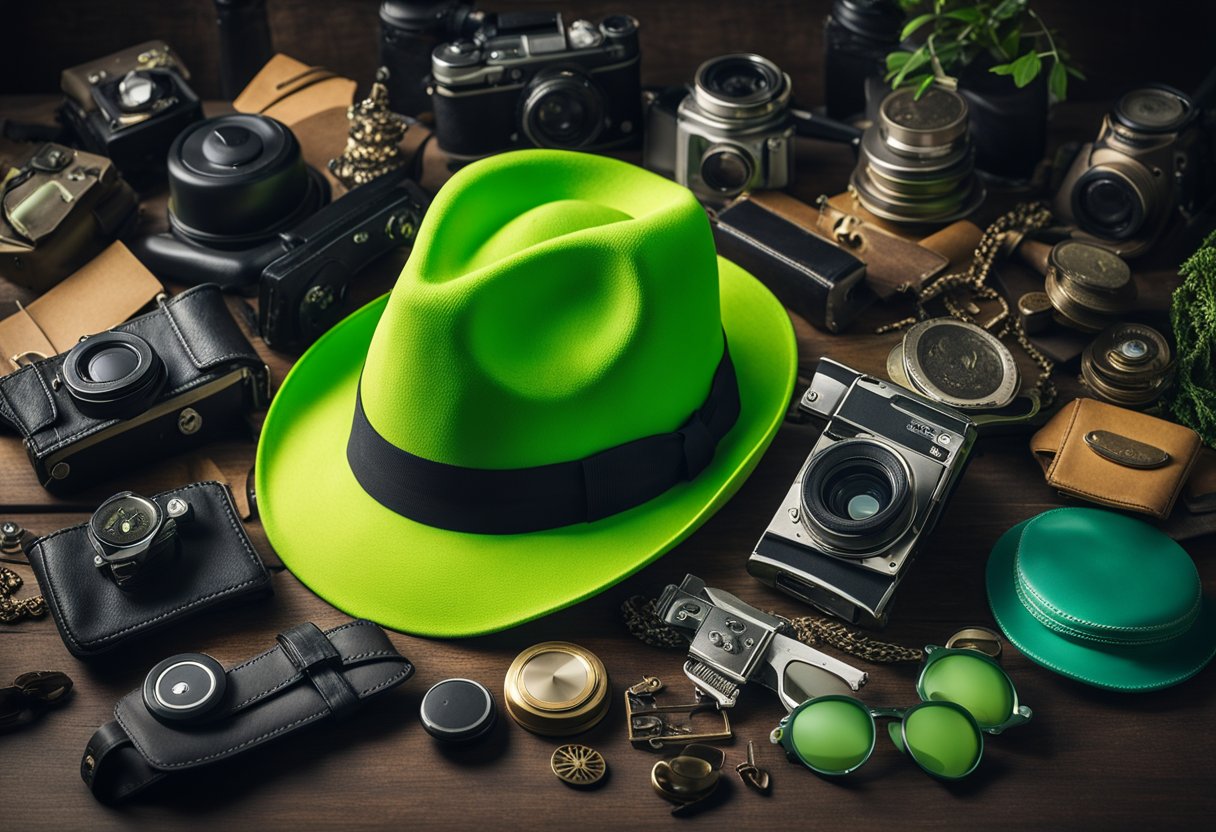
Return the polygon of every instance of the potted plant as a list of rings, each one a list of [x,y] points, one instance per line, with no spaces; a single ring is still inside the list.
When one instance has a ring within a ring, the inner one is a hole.
[[[977,168],[1000,177],[1019,180],[1029,178],[1045,151],[1047,110],[1050,98],[1062,102],[1067,96],[1069,79],[1085,77],[1072,65],[1058,33],[1024,0],[898,0],[908,19],[900,35],[905,45],[886,56],[887,76],[893,87],[915,85],[918,95],[935,83],[958,91],[969,101],[971,134],[976,150]]]

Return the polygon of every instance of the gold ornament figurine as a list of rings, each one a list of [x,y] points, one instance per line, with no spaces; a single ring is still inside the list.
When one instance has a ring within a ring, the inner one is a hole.
[[[351,188],[367,183],[405,164],[399,144],[408,128],[406,118],[388,109],[388,95],[385,83],[389,71],[383,67],[378,70],[368,97],[347,109],[347,116],[351,123],[348,140],[342,155],[329,161],[328,168],[346,187]]]

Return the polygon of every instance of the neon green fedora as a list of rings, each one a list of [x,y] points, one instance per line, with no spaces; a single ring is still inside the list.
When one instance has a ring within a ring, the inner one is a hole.
[[[775,434],[790,400],[797,364],[792,327],[782,306],[756,279],[716,254],[706,214],[688,190],[634,166],[608,158],[562,151],[528,150],[492,157],[463,168],[441,189],[422,224],[413,251],[393,291],[349,316],[307,350],[286,378],[267,415],[256,458],[258,507],[269,540],[287,567],[317,594],[346,613],[421,636],[469,636],[505,629],[591,597],[649,563],[687,537],[737,491]]]

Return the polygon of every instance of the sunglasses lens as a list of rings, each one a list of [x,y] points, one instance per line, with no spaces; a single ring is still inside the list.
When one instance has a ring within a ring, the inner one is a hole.
[[[805,662],[793,661],[786,665],[784,673],[784,684],[787,695],[797,702],[801,702],[828,695],[850,695],[852,691],[846,682],[840,677],[824,669]]]
[[[856,701],[843,699],[828,699],[813,702],[798,713],[791,726],[793,747],[800,758],[814,770],[829,774],[844,773],[862,764],[871,753],[874,743],[874,722],[867,710]]]
[[[913,709],[904,719],[902,735],[906,742],[906,750],[921,767],[938,776],[946,778],[957,778],[968,774],[976,765],[982,752],[982,742],[976,729],[963,712],[949,706],[930,704]],[[899,723],[891,723],[890,732],[897,745],[903,745],[898,739]]]
[[[977,656],[961,654],[951,654],[934,661],[926,668],[921,681],[924,699],[932,701],[949,701],[960,705],[969,711],[981,728],[989,728],[1000,725],[1010,718],[1014,710],[1015,693],[1007,676],[996,666]]]

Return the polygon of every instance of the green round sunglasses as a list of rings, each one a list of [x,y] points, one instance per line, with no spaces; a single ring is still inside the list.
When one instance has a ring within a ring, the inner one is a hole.
[[[770,735],[771,742],[781,745],[789,758],[823,775],[845,775],[867,763],[876,745],[878,718],[889,718],[888,733],[896,747],[930,775],[945,780],[958,780],[973,772],[983,756],[983,733],[995,734],[1031,719],[1032,709],[1020,704],[1012,680],[993,659],[972,649],[932,647],[926,647],[926,658],[915,686],[922,702],[907,709],[872,709],[854,697],[836,694],[807,699],[783,719]]]

